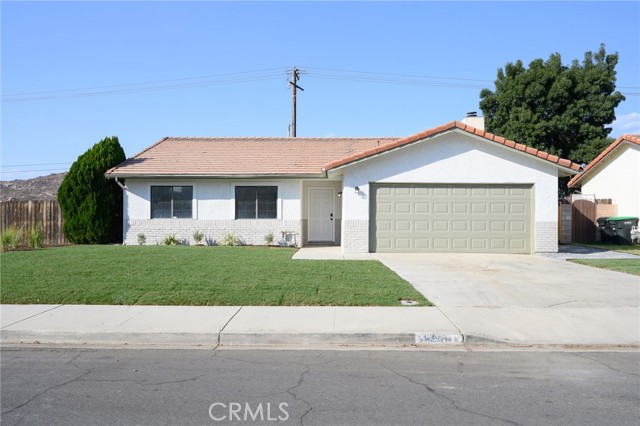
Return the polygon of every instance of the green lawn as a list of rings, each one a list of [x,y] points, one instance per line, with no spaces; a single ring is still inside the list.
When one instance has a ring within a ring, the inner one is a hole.
[[[399,306],[399,299],[412,299],[424,306],[430,303],[408,283],[377,261],[336,261],[290,260],[296,249],[252,247],[132,246],[71,246],[27,251],[0,253],[0,302],[6,304],[94,304],[157,305],[234,305],[305,306],[314,305],[337,306]]]
[[[636,244],[632,245],[624,245],[610,244],[597,243],[593,244],[580,244],[585,246],[590,247],[615,251],[625,253],[640,255],[640,245]]]
[[[640,259],[573,259],[570,261],[580,264],[626,273],[640,276]]]

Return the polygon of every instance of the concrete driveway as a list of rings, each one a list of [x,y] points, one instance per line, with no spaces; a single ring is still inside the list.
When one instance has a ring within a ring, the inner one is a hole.
[[[460,307],[526,307],[549,308],[562,305],[577,307],[638,307],[640,300],[640,277],[589,267],[565,261],[530,255],[458,254],[376,254],[378,259],[408,281],[437,306]]]
[[[640,344],[640,277],[599,269],[535,255],[443,254],[375,254],[376,258],[411,283],[455,324],[464,335],[509,342],[522,342],[580,344],[586,343],[636,345]]]

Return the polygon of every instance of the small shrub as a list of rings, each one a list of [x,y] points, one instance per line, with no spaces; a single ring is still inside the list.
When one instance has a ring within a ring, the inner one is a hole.
[[[42,247],[43,235],[43,231],[42,226],[38,224],[29,228],[28,235],[28,243],[29,247],[34,248],[38,248]]]
[[[204,233],[203,233],[200,231],[196,230],[193,234],[192,236],[196,244],[201,244],[201,243],[204,238]]]
[[[144,233],[140,233],[136,235],[138,236],[137,237],[138,245],[144,245],[146,242],[146,237]]]
[[[225,235],[223,239],[219,242],[219,245],[224,246],[236,246],[240,244],[239,240],[235,235],[234,233],[230,233],[226,235]]]
[[[269,232],[269,233],[265,235],[264,240],[267,246],[273,244],[274,240],[274,236],[272,232]]]
[[[178,245],[181,243],[180,242],[175,235],[176,234],[172,234],[167,236],[163,239],[163,244],[166,245]]]
[[[17,249],[19,245],[22,238],[22,228],[13,226],[9,226],[1,233],[0,238],[2,251],[6,251],[13,250]]]

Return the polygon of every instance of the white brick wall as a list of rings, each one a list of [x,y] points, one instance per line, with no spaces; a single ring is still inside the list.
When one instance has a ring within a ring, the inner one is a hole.
[[[342,239],[341,241],[343,253],[369,253],[369,220],[346,220],[342,219]]]
[[[204,220],[182,219],[132,219],[125,223],[125,232],[124,245],[138,245],[137,235],[142,232],[146,238],[146,243],[151,245],[162,244],[162,239],[173,233],[178,239],[190,244],[194,244],[192,235],[197,230],[204,233],[206,241],[210,244],[216,244],[228,234],[233,233],[247,245],[265,245],[264,237],[271,232],[274,237],[274,242],[283,245],[301,245],[301,220],[281,220],[271,219],[249,220]],[[287,236],[283,237],[282,231],[291,233]]]
[[[563,204],[560,206],[561,210],[561,219],[562,223],[561,226],[561,230],[560,243],[565,244],[571,243],[572,237],[572,206],[569,204]]]
[[[536,222],[535,237],[535,252],[541,253],[546,252],[558,252],[558,226],[557,222]]]

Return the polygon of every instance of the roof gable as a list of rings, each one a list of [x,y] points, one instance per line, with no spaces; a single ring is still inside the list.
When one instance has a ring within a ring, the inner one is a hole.
[[[575,186],[589,176],[596,172],[601,164],[604,164],[604,160],[610,157],[623,146],[629,144],[640,145],[640,137],[632,135],[626,134],[620,137],[610,145],[585,167],[581,173],[575,176],[569,181],[568,186],[571,188]]]
[[[441,126],[431,129],[376,147],[335,160],[325,166],[325,170],[331,170],[370,158],[393,150],[402,147],[434,137],[443,133],[452,131],[457,129],[472,135],[482,138],[486,140],[512,149],[523,154],[532,156],[545,161],[552,163],[557,166],[574,171],[578,171],[580,166],[570,161],[534,148],[492,134],[457,121],[452,121]]]

